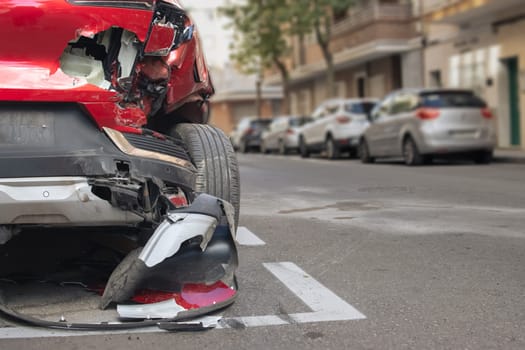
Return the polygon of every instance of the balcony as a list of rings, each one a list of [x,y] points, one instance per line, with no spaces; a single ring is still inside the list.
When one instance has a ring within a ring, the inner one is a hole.
[[[496,21],[500,18],[523,13],[523,0],[423,0],[422,14],[430,21],[454,24],[470,23],[479,20]]]
[[[350,11],[349,15],[343,20],[337,22],[333,27],[332,31],[334,36],[336,36],[348,33],[374,22],[380,21],[397,22],[409,22],[412,18],[412,6],[409,4],[387,4],[373,3],[355,9]]]

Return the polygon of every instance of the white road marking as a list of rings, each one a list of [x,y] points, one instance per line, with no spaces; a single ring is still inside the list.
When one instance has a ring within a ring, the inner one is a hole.
[[[296,265],[290,262],[267,263],[263,264],[267,269],[310,308],[313,312],[289,314],[282,317],[275,315],[224,318],[218,325],[216,329],[233,328],[246,328],[288,325],[292,323],[308,323],[357,320],[366,319],[366,316],[317,281]],[[93,332],[85,331],[65,331],[25,327],[7,327],[0,329],[0,339],[46,338],[53,337],[66,337],[100,335],[134,334],[151,333],[160,333],[166,331],[151,327],[124,331],[97,331]]]
[[[245,227],[240,227],[237,229],[237,233],[236,238],[239,244],[245,246],[262,246],[267,244],[263,241],[248,229]]]
[[[263,264],[268,270],[284,284],[287,288],[304,302],[313,312],[309,313],[293,314],[289,316],[294,320],[299,323],[351,320],[366,319],[366,316],[328,289],[305,272],[296,265],[290,262],[284,262],[280,263],[267,263]]]

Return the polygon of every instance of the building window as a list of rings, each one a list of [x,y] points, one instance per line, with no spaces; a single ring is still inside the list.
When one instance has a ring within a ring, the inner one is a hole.
[[[357,95],[359,98],[363,98],[366,97],[366,78],[364,77],[359,77],[357,80]]]

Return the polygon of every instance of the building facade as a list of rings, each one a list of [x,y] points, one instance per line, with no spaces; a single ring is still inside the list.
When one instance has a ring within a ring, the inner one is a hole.
[[[330,46],[334,56],[336,90],[338,97],[382,97],[392,90],[404,87],[422,86],[422,66],[421,37],[417,30],[413,7],[410,1],[398,0],[359,0],[345,13],[334,16]],[[293,55],[287,62],[291,73],[290,100],[290,109],[293,114],[302,115],[311,113],[314,108],[328,97],[325,79],[326,66],[320,49],[313,34],[302,39],[292,38]],[[270,84],[280,84],[280,79],[278,74],[267,78]]]
[[[210,123],[222,129],[229,134],[239,119],[246,116],[254,116],[258,114],[256,99],[256,76],[247,76],[239,73],[230,60],[230,46],[233,39],[232,31],[227,26],[228,20],[220,14],[220,8],[226,6],[241,2],[243,0],[184,0],[183,3],[196,23],[205,54],[216,93],[211,99],[210,112]],[[262,99],[260,109],[262,117],[270,117],[279,113],[282,97],[281,88],[265,87],[262,91]]]
[[[425,36],[424,63],[424,82],[427,87],[444,87],[472,89],[487,101],[496,116],[498,143],[500,147],[512,147],[525,148],[525,48],[523,36],[525,32],[525,4],[523,0],[426,0],[421,2]]]

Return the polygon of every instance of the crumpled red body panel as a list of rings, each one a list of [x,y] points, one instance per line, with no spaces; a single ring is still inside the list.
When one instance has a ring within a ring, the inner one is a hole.
[[[141,101],[129,102],[124,94],[87,83],[85,79],[69,76],[60,69],[60,57],[69,42],[81,36],[89,37],[114,27],[118,27],[133,33],[142,44],[146,42],[153,15],[152,10],[85,6],[75,6],[63,0],[5,0],[0,3],[0,27],[2,31],[0,38],[0,101],[75,102],[85,106],[100,127],[118,125],[138,127],[145,125],[151,109],[151,101],[147,96]],[[198,100],[213,93],[213,88],[207,72],[197,35],[165,57],[160,57],[166,64],[160,65],[152,59],[149,67],[147,62],[137,65],[137,70],[144,69],[146,76],[168,78],[168,88],[161,112],[167,114],[189,101]],[[194,71],[196,61],[201,78],[196,82]],[[177,1],[169,0],[164,2],[176,5]],[[168,76],[166,66],[170,67]]]

